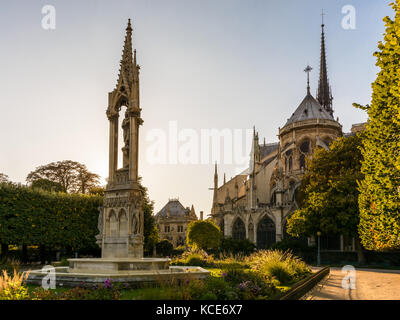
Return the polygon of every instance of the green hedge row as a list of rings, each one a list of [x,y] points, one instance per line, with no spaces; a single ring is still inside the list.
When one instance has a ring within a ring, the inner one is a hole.
[[[102,205],[103,199],[101,196],[86,195],[80,194],[52,193],[19,185],[6,183],[0,185],[0,243],[10,245],[35,245],[57,249],[69,248],[73,250],[77,250],[90,247],[95,247],[95,236],[98,232],[97,228],[98,214],[98,207]]]

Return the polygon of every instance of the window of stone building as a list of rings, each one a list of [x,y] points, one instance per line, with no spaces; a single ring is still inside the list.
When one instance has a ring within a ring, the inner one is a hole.
[[[232,236],[234,239],[243,240],[246,238],[246,231],[244,222],[239,218],[237,218],[233,226],[232,232]]]
[[[293,163],[292,150],[288,150],[290,151],[287,151],[285,155],[286,155],[285,164],[285,170],[288,171],[292,171]]]
[[[300,157],[299,162],[300,170],[304,170],[306,166],[306,159],[304,154],[301,154]]]
[[[170,226],[165,226],[164,228],[164,232],[169,233],[170,231]]]
[[[300,151],[305,154],[309,153],[310,149],[310,140],[307,139],[303,141],[300,146]]]
[[[179,232],[183,232],[183,226],[179,225],[178,224],[177,231]]]

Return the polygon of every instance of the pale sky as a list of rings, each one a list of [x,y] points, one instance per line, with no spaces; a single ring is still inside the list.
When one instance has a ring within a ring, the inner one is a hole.
[[[89,170],[106,178],[108,174],[108,122],[105,114],[108,93],[115,88],[127,21],[130,16],[133,22],[133,41],[141,69],[140,88],[143,124],[141,128],[139,173],[158,212],[170,198],[178,197],[184,206],[194,205],[197,215],[202,209],[207,215],[211,208],[214,165],[211,160],[206,164],[150,164],[145,154],[152,144],[147,138],[154,129],[162,129],[167,135],[170,121],[176,122],[178,129],[194,129],[200,136],[200,130],[211,129],[249,130],[255,125],[262,141],[264,136],[269,144],[277,141],[278,127],[282,127],[306,94],[306,77],[303,70],[308,63],[315,69],[311,74],[311,91],[315,94],[319,70],[321,9],[325,10],[326,39],[329,80],[333,90],[335,117],[339,117],[345,132],[349,131],[352,124],[366,121],[365,113],[352,107],[353,102],[364,104],[371,103],[371,84],[375,79],[377,71],[373,54],[384,31],[383,16],[393,15],[389,0],[217,0],[51,1],[0,1],[0,32],[2,45],[0,52],[0,105],[1,109],[0,144],[0,171],[8,175],[12,181],[25,183],[26,175],[37,166],[60,160],[73,160],[86,164]],[[52,4],[56,10],[56,30],[42,29],[42,8]],[[356,10],[356,30],[342,29],[342,8],[351,4]],[[219,167],[220,184],[225,171],[228,179],[237,172],[237,166],[221,163]]]

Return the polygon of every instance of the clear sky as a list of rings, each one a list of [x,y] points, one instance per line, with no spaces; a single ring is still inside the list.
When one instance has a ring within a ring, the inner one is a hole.
[[[388,0],[216,0],[38,1],[0,1],[0,105],[1,111],[0,142],[0,170],[16,182],[25,182],[26,175],[36,167],[54,161],[70,159],[84,163],[92,171],[106,178],[108,165],[108,122],[105,114],[108,93],[116,84],[126,24],[129,17],[133,20],[134,44],[141,69],[141,104],[144,123],[141,128],[139,172],[155,204],[156,212],[172,197],[179,197],[184,207],[194,204],[197,215],[201,209],[208,215],[211,207],[214,166],[210,160],[207,164],[151,164],[145,154],[153,142],[148,141],[149,133],[161,128],[167,135],[170,122],[176,122],[179,129],[192,129],[199,133],[203,129],[251,129],[255,124],[261,139],[266,138],[267,143],[276,142],[278,132],[306,95],[306,77],[303,70],[308,63],[315,69],[311,74],[311,91],[316,92],[319,68],[321,9],[325,10],[328,73],[334,96],[334,110],[346,133],[350,130],[351,124],[366,121],[365,112],[352,108],[352,102],[370,103],[372,83],[375,79],[377,71],[373,54],[384,31],[382,17],[393,13]],[[52,4],[56,10],[56,30],[42,29],[42,8]],[[356,10],[356,30],[342,29],[342,8],[351,4]],[[219,167],[221,183],[223,172],[230,178],[237,172],[237,166],[222,163]]]

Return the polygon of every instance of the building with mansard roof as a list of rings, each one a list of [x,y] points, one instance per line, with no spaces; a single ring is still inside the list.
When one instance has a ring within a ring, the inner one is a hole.
[[[254,242],[260,249],[267,248],[286,237],[286,220],[298,207],[296,200],[296,194],[301,182],[306,165],[306,159],[312,156],[314,149],[318,147],[327,149],[331,142],[344,135],[339,120],[334,118],[333,99],[329,83],[327,71],[324,24],[322,24],[320,67],[320,74],[316,98],[310,92],[309,72],[313,69],[309,66],[303,71],[307,72],[307,89],[305,97],[293,113],[284,123],[283,127],[278,130],[279,141],[271,144],[259,143],[259,135],[254,128],[252,148],[248,169],[228,181],[224,178],[223,184],[219,186],[217,164],[215,165],[213,202],[211,212],[212,219],[220,226],[225,236],[240,239],[248,239]],[[322,238],[323,248],[333,250],[354,250],[354,240],[340,235],[335,235]],[[363,124],[353,125],[350,135],[363,129]],[[311,244],[314,239],[303,239]]]
[[[189,223],[197,220],[197,218],[193,204],[190,210],[189,206],[185,208],[180,202],[179,199],[169,199],[168,203],[157,213],[155,217],[157,226],[159,231],[159,235],[161,240],[170,240],[174,247],[185,245],[186,241],[187,228]],[[202,212],[200,212],[200,217],[202,220]]]

